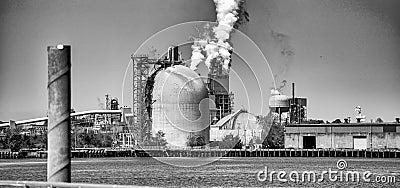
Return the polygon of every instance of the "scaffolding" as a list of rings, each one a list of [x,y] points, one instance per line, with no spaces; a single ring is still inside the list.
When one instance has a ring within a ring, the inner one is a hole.
[[[145,89],[147,80],[151,70],[151,65],[155,65],[155,60],[149,59],[147,55],[132,55],[131,58],[133,62],[133,91],[132,95],[133,99],[133,117],[132,122],[128,122],[128,128],[137,140],[141,142],[145,140],[146,134],[148,134],[150,130],[151,120],[147,113],[145,101],[146,95]]]
[[[215,118],[219,120],[228,115],[232,113],[233,109],[233,102],[234,96],[232,92],[229,92],[229,70],[224,70],[222,66],[221,58],[216,58],[210,61],[210,68],[208,76],[208,83],[207,83],[209,90],[209,96],[214,100],[216,107],[217,112],[210,114],[211,120]]]
[[[133,73],[132,77],[133,79],[133,88],[132,92],[133,101],[132,108],[133,116],[132,121],[127,123],[128,129],[133,135],[136,140],[140,143],[142,143],[151,137],[151,126],[152,122],[151,113],[151,106],[153,102],[152,97],[152,93],[154,82],[155,77],[158,71],[164,68],[177,64],[182,64],[182,61],[178,52],[178,47],[170,47],[168,50],[168,54],[163,60],[159,59],[151,59],[146,55],[130,55],[133,63],[132,69]]]

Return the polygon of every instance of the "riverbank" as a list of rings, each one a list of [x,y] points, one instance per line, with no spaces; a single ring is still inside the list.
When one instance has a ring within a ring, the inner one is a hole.
[[[114,148],[82,148],[71,151],[71,158],[92,158],[115,157],[345,157],[368,158],[400,158],[400,150],[365,150],[343,149],[259,149],[255,150],[243,149],[145,149],[123,148],[116,149]],[[34,158],[47,158],[47,152],[42,150],[23,150],[19,152],[0,151],[0,159]]]

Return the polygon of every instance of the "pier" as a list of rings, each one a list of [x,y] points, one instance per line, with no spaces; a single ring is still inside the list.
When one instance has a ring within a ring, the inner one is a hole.
[[[259,149],[255,150],[243,149],[145,149],[125,148],[121,149],[99,148],[82,148],[71,151],[71,158],[92,158],[115,157],[336,157],[373,158],[400,158],[400,150],[389,149],[383,150],[367,150],[345,149]],[[0,151],[0,159],[34,158],[47,158],[47,151],[24,151],[18,152],[4,151]]]

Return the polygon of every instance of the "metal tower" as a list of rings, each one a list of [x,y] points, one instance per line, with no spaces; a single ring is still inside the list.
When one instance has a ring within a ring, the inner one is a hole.
[[[146,110],[145,97],[146,99],[145,93],[145,89],[147,78],[149,75],[151,68],[150,64],[154,64],[152,60],[148,59],[148,55],[132,55],[131,58],[133,62],[133,95],[132,93],[133,101],[132,107],[133,111],[133,122],[129,124],[129,129],[139,141],[143,141],[146,134],[150,129],[151,121],[149,125],[149,121],[148,115]]]
[[[110,95],[109,94],[105,94],[105,108],[106,110],[110,110],[111,108]]]
[[[135,138],[140,142],[142,142],[149,138],[151,134],[151,127],[152,121],[151,116],[152,92],[154,81],[155,74],[162,68],[166,68],[175,64],[181,64],[182,62],[179,56],[178,51],[178,47],[170,47],[168,50],[168,54],[164,60],[156,59],[149,59],[147,55],[130,55],[133,63],[133,94],[132,92],[133,102],[132,107],[133,113],[133,117],[132,122],[128,122],[128,129],[133,133]]]
[[[208,75],[208,79],[209,97],[214,101],[216,105],[216,109],[210,110],[211,114],[210,115],[211,119],[215,119],[219,120],[228,115],[232,113],[233,107],[233,102],[234,96],[232,92],[229,92],[229,70],[224,70],[222,66],[221,58],[218,57],[210,61],[210,67]],[[211,112],[216,111],[217,112]]]

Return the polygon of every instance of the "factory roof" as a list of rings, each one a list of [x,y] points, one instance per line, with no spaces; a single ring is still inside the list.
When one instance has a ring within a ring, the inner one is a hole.
[[[214,125],[213,126],[217,127],[221,127],[230,120],[235,117],[241,112],[243,112],[243,110],[237,110],[239,111],[234,112],[236,113],[230,114],[224,117],[220,120]]]
[[[83,111],[79,112],[71,113],[71,116],[78,116],[92,114],[121,114],[121,111],[119,110],[86,110],[88,111]],[[47,121],[48,119],[48,117],[42,117],[40,118],[36,118],[24,120],[16,121],[15,122],[16,125],[22,124],[37,123],[35,122]],[[0,123],[0,127],[6,127],[10,126],[10,122]]]

